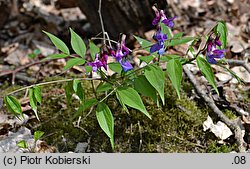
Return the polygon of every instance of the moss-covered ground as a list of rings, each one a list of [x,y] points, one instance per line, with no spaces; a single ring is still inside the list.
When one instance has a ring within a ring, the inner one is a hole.
[[[66,98],[63,89],[65,84],[56,84],[44,86],[42,90],[44,96],[42,105],[39,108],[39,114],[41,121],[32,120],[26,125],[34,131],[40,130],[45,132],[44,140],[50,145],[56,146],[60,152],[74,151],[78,142],[89,142],[88,152],[159,152],[165,153],[170,152],[229,152],[237,150],[233,138],[229,138],[224,144],[219,144],[217,139],[213,134],[208,131],[204,132],[202,125],[210,111],[202,101],[198,102],[190,99],[189,96],[193,87],[187,82],[183,82],[181,99],[178,99],[176,94],[168,79],[166,82],[165,91],[166,105],[157,107],[156,103],[149,98],[143,97],[143,101],[148,111],[152,116],[152,120],[149,119],[139,111],[133,109],[129,109],[129,114],[120,107],[114,99],[109,99],[109,105],[114,116],[115,122],[115,150],[112,151],[110,144],[109,139],[101,129],[97,122],[94,109],[87,117],[89,109],[83,112],[79,127],[74,126],[78,119],[71,119],[79,106],[79,100],[73,98],[70,104],[66,104]],[[84,81],[81,84],[84,86],[87,99],[93,96],[90,82]],[[222,110],[232,118],[236,117],[231,110]],[[47,79],[44,81],[57,80],[55,79]]]

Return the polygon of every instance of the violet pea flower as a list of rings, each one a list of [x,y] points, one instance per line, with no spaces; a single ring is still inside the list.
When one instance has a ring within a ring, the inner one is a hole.
[[[133,69],[133,67],[130,62],[125,59],[124,60],[120,60],[119,62],[122,67],[124,72],[126,72],[132,69]]]
[[[219,58],[220,59],[224,57],[226,55],[224,54],[227,50],[212,49],[212,51],[207,53],[206,57],[208,62],[211,64],[216,64],[217,62],[215,59],[215,58]]]
[[[154,52],[158,51],[158,54],[161,55],[165,52],[164,45],[164,41],[166,41],[168,37],[167,36],[167,35],[162,33],[160,27],[154,36],[154,38],[157,42],[156,44],[152,45],[150,49],[150,53],[154,53]]]

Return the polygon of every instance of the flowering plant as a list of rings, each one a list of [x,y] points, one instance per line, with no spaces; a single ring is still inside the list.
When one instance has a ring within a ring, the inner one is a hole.
[[[115,145],[114,136],[114,117],[106,101],[110,97],[116,98],[123,110],[129,112],[129,108],[136,109],[145,114],[147,118],[152,118],[145,107],[141,97],[143,95],[151,98],[160,106],[160,101],[164,105],[166,101],[164,97],[164,85],[167,73],[176,91],[179,98],[181,97],[181,87],[183,68],[184,65],[196,62],[200,70],[208,81],[218,93],[212,69],[210,64],[222,65],[224,56],[226,52],[225,48],[227,43],[227,29],[225,23],[220,21],[210,29],[210,31],[203,36],[195,37],[185,37],[182,32],[173,35],[171,29],[175,26],[174,22],[177,17],[167,18],[163,10],[159,10],[153,6],[156,15],[152,23],[156,28],[156,32],[153,37],[156,42],[155,44],[137,36],[134,36],[144,50],[148,51],[151,55],[147,56],[141,56],[139,61],[147,64],[142,67],[135,67],[130,61],[128,56],[131,54],[131,50],[126,46],[126,35],[122,35],[119,42],[112,41],[107,38],[101,38],[105,41],[100,48],[91,40],[89,41],[90,61],[86,54],[87,47],[79,35],[70,28],[71,40],[71,46],[75,54],[71,54],[69,49],[65,43],[57,37],[45,31],[44,32],[61,53],[50,55],[45,59],[69,58],[65,66],[65,70],[69,69],[77,65],[84,65],[87,78],[82,78],[82,80],[100,81],[97,87],[93,86],[94,98],[85,98],[85,93],[84,88],[81,83],[80,79],[74,79],[69,81],[66,86],[65,90],[67,101],[70,101],[74,93],[78,96],[81,103],[74,117],[78,117],[80,113],[90,107],[95,108],[97,120],[101,128],[110,139],[112,149]],[[41,88],[37,85],[33,85],[29,90],[29,94],[30,104],[37,118],[39,119],[37,109],[38,104],[42,104]],[[17,116],[22,114],[21,106],[17,99],[13,96],[7,95],[4,100],[9,110]],[[190,43],[187,53],[191,53],[191,58],[183,56],[168,54],[168,47]],[[116,76],[108,76],[107,72],[110,68]],[[199,49],[195,51],[194,47],[200,42]],[[99,78],[94,78],[92,74],[97,74]]]

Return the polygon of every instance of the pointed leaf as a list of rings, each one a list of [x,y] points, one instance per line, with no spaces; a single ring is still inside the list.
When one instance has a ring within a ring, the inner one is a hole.
[[[65,89],[65,92],[67,103],[68,104],[71,102],[72,96],[74,92],[73,85],[73,81],[69,81],[71,82],[68,82],[64,89]]]
[[[48,32],[44,31],[43,31],[50,39],[52,42],[56,47],[56,48],[66,54],[70,55],[69,49],[68,48],[64,42],[60,39],[54,35]]]
[[[142,61],[146,62],[147,64],[151,62],[154,58],[152,55],[150,56],[141,56],[138,58]]]
[[[180,32],[176,34],[173,36],[173,39],[180,38],[183,36],[183,32]]]
[[[69,60],[68,60],[65,67],[63,68],[66,70],[72,68],[74,66],[79,65],[83,65],[85,62],[85,60],[81,58],[73,58]]]
[[[44,134],[44,132],[42,131],[35,131],[34,136],[34,140],[36,141],[40,139]]]
[[[97,86],[96,91],[97,93],[104,92],[108,91],[108,90],[112,89],[112,84],[108,83],[101,83]]]
[[[96,114],[96,116],[99,124],[101,128],[106,134],[110,139],[112,147],[113,149],[114,147],[114,119],[112,114],[109,108],[105,103],[101,102],[97,105]]]
[[[145,76],[150,84],[154,87],[159,94],[162,101],[163,105],[165,104],[164,94],[164,90],[165,78],[164,73],[158,66],[154,65],[149,65],[151,66],[146,67],[145,72]]]
[[[182,76],[182,66],[181,62],[177,59],[171,59],[167,64],[167,71],[171,81],[176,91],[179,98],[180,98],[180,92]]]
[[[22,114],[22,112],[21,105],[17,99],[15,97],[11,96],[6,96],[4,99],[4,101],[9,111],[11,112],[16,116],[19,114],[23,115]]]
[[[221,46],[223,49],[226,48],[227,42],[227,28],[225,22],[221,21],[219,21],[216,27],[217,34],[218,32],[220,36],[220,41],[222,42],[222,46]]]
[[[111,70],[119,74],[121,74],[122,70],[122,68],[120,64],[119,63],[111,62],[113,63],[109,63],[108,66]]]
[[[82,102],[84,102],[85,98],[85,93],[84,88],[83,88],[81,83],[79,83],[78,82],[77,89],[76,93],[78,97],[79,97]]]
[[[85,57],[86,49],[86,48],[85,44],[80,36],[70,28],[71,38],[71,45],[73,49],[76,53],[77,54],[83,58]]]
[[[41,88],[38,86],[33,87],[34,89],[34,95],[36,100],[40,105],[42,103],[42,99]]]
[[[95,45],[93,41],[90,40],[89,42],[90,52],[91,57],[94,62],[96,55],[96,54],[100,52],[100,48],[96,45]]]
[[[186,43],[191,41],[195,39],[194,37],[182,37],[180,38],[179,38],[171,40],[169,44],[167,45],[170,46],[175,46],[183,44],[187,44]]]
[[[22,140],[18,142],[17,146],[20,148],[24,148],[24,149],[28,148],[28,146],[25,140]]]
[[[116,92],[116,97],[121,105],[124,111],[125,110],[129,115],[129,112],[125,104],[120,96],[118,92]]]
[[[146,40],[134,35],[134,36],[141,46],[142,48],[149,52],[150,50],[150,46],[151,48],[152,44],[150,41]]]
[[[37,103],[34,93],[34,88],[30,88],[29,91],[29,97],[30,105],[33,111],[34,112],[37,119],[40,120],[38,116],[37,109]]]
[[[160,25],[162,33],[167,35],[168,38],[172,38],[172,36],[171,29],[167,26],[161,22]]]
[[[157,96],[155,88],[150,84],[144,75],[141,75],[137,77],[134,81],[134,86],[135,90],[144,95],[148,97],[150,97],[155,101],[157,102]]]
[[[122,88],[122,87],[117,89],[117,92],[120,97],[120,98],[124,104],[128,106],[136,109],[140,111],[146,115],[147,117],[151,119],[151,117],[147,111],[143,103],[139,94],[134,89],[130,87],[131,88]]]
[[[197,59],[197,63],[199,68],[204,76],[213,87],[216,91],[218,95],[219,95],[219,94],[215,81],[214,75],[211,67],[207,60],[202,57],[198,56]]]

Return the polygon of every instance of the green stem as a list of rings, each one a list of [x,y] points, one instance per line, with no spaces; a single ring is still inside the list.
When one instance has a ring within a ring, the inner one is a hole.
[[[73,78],[69,79],[65,79],[52,81],[46,82],[35,84],[21,88],[11,92],[6,95],[10,95],[24,90],[31,88],[35,86],[39,86],[51,84],[58,83],[66,82],[74,80],[102,80],[99,78]]]

